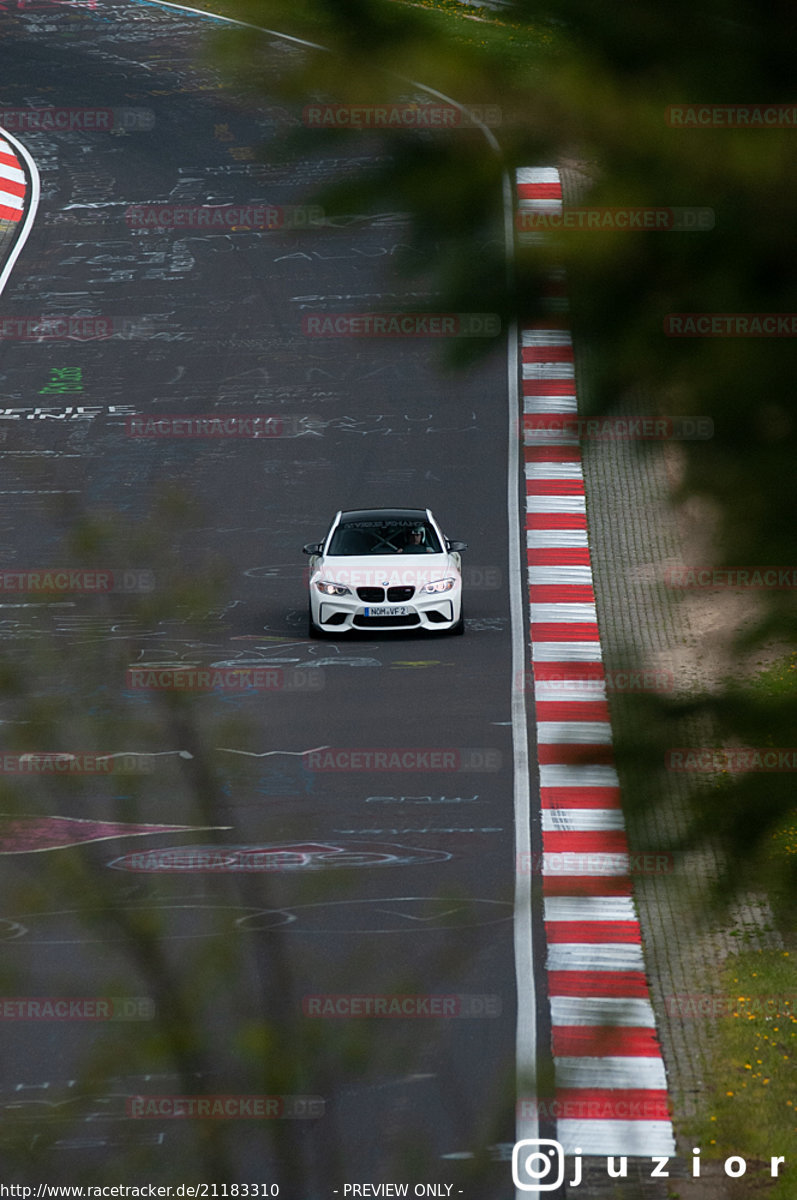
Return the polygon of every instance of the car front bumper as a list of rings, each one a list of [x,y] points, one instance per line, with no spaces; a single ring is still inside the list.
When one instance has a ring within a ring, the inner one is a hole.
[[[374,630],[383,631],[396,631],[417,629],[431,631],[445,631],[451,629],[459,619],[461,607],[461,590],[423,597],[415,596],[412,601],[400,606],[407,610],[407,616],[366,616],[366,610],[375,606],[365,604],[355,596],[329,597],[317,593],[311,597],[313,621],[326,632],[339,633]]]

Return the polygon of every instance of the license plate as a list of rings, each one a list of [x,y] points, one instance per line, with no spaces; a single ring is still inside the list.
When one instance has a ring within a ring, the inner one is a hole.
[[[406,606],[389,606],[384,605],[376,606],[366,607],[364,611],[366,617],[393,617],[406,616],[410,615],[410,608]]]

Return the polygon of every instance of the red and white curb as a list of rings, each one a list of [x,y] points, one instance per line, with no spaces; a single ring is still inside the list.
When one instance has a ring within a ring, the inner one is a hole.
[[[13,147],[5,138],[0,137],[0,219],[8,221],[18,222],[23,218],[26,190],[26,176]]]
[[[35,162],[27,149],[14,135],[3,129],[0,133],[0,220],[11,222],[17,226],[11,248],[0,269],[0,295],[4,289],[16,262],[27,240],[36,217],[41,189],[39,173]]]
[[[526,529],[531,642],[542,812],[542,870],[548,977],[556,1084],[557,1139],[567,1154],[650,1156],[675,1154],[665,1072],[644,968],[641,933],[632,895],[628,849],[614,758],[590,555],[583,470],[577,434],[550,427],[578,410],[571,334],[561,320],[521,328],[524,469],[526,481]],[[555,168],[531,168],[517,171],[518,210],[561,210],[562,184]],[[566,310],[562,276],[554,280],[552,309]],[[519,243],[535,241],[540,234],[519,234]]]

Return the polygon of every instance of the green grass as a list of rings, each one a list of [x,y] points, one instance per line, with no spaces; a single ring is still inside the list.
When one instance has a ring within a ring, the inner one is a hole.
[[[760,672],[751,679],[751,685],[754,690],[763,692],[774,697],[792,696],[797,690],[797,650]]]
[[[510,14],[461,3],[456,0],[372,0],[373,12],[388,11],[394,6],[423,11],[433,31],[447,43],[484,51],[487,56],[497,58],[508,67],[513,64],[520,68],[528,67],[531,61],[555,51],[560,41],[552,29],[542,25],[536,26],[510,18]],[[324,11],[322,7],[303,4],[290,8],[266,3],[256,6],[241,0],[185,0],[192,7],[216,14],[231,17],[323,43],[324,39]],[[422,81],[434,87],[435,81],[430,79]]]
[[[748,1178],[769,1178],[769,1156],[784,1155],[788,1166],[797,1156],[797,965],[790,951],[771,950],[745,951],[728,959],[716,992],[724,998],[717,1024],[713,1079],[708,1097],[708,1113],[694,1133],[706,1160],[740,1154],[748,1160]],[[767,1193],[774,1200],[794,1198],[794,1180],[786,1176]],[[766,1164],[753,1170],[753,1160]]]
[[[769,836],[763,848],[763,862],[766,874],[767,890],[777,925],[785,937],[792,936],[797,912],[797,802],[791,807],[787,807],[778,826]],[[752,691],[773,702],[793,706],[797,687],[797,652],[792,652],[755,675],[751,681]],[[781,746],[793,746],[793,738],[784,737],[782,727],[780,735],[771,737],[771,744]]]
[[[739,934],[739,951],[726,959],[705,1010],[698,998],[686,1017],[711,1021],[713,1027],[700,1118],[686,1130],[707,1161],[738,1155],[747,1160],[749,1186],[766,1184],[767,1200],[795,1200],[793,1170],[777,1182],[770,1179],[770,1157],[784,1155],[787,1167],[797,1159],[797,940],[794,935],[794,857],[797,853],[797,811],[771,837],[762,852],[774,925],[783,937],[785,949],[749,949],[749,935]],[[749,1194],[730,1190],[730,1196]],[[773,668],[772,677],[778,681],[777,668]],[[695,1042],[705,1043],[702,1034]]]
[[[537,26],[511,19],[511,14],[485,8],[458,3],[458,0],[388,0],[388,2],[406,4],[410,7],[423,8],[435,17],[439,28],[449,40],[487,48],[489,52],[503,55],[505,59],[520,62],[539,57],[541,51],[552,52],[558,44],[554,31],[543,26]]]

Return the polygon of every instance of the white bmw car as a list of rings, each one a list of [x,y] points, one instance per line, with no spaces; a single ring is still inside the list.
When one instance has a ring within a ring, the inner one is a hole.
[[[447,540],[429,509],[394,509],[339,510],[322,542],[305,544],[303,551],[310,556],[309,636],[314,637],[343,634],[355,630],[393,631],[414,629],[462,634],[464,630],[460,553],[466,549],[466,543]]]

